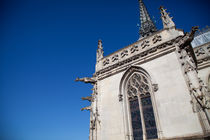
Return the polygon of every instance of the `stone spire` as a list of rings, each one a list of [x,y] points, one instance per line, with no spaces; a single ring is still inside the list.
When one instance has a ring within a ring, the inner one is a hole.
[[[163,6],[161,6],[160,9],[161,17],[163,24],[163,28],[171,28],[175,27],[175,25],[172,19],[173,18],[168,15],[170,14],[166,12],[166,8],[165,10]]]
[[[140,19],[141,25],[140,30],[139,32],[142,37],[144,37],[148,36],[154,32],[158,31],[157,30],[156,26],[155,25],[151,19],[149,14],[142,0],[139,0],[140,14]]]
[[[103,57],[104,52],[103,49],[102,44],[102,40],[99,40],[98,43],[97,56],[97,62],[101,60]]]

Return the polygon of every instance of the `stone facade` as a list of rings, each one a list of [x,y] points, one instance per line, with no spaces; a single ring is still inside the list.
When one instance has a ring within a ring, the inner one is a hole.
[[[163,7],[160,8],[164,28],[140,39],[136,42],[124,48],[105,57],[103,55],[103,49],[101,40],[99,41],[97,53],[96,73],[90,78],[76,79],[80,81],[93,84],[93,96],[82,99],[91,101],[91,106],[84,109],[90,110],[90,140],[124,140],[147,139],[168,139],[202,139],[206,138],[210,135],[209,114],[210,101],[209,94],[210,89],[209,84],[210,78],[210,44],[208,43],[193,49],[190,43],[193,39],[196,28],[193,28],[191,33],[186,33],[176,28],[174,23]],[[135,118],[133,117],[131,105],[135,97],[139,102],[140,114],[137,114],[141,122],[140,126],[134,123]],[[152,111],[151,116],[145,116],[147,115],[143,101],[144,97],[150,97]],[[153,121],[152,127],[147,126],[151,121],[146,118],[150,117]],[[131,77],[136,74],[139,79],[132,81]],[[136,136],[136,131],[141,132],[140,136]],[[134,125],[137,125],[138,129],[135,130]],[[132,87],[127,83],[133,84]],[[142,84],[140,79],[144,80]],[[152,133],[149,129],[154,130]]]

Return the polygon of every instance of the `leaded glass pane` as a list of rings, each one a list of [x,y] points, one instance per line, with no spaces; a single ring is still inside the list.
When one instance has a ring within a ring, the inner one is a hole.
[[[146,96],[148,97],[143,97],[141,98],[143,113],[144,119],[146,130],[147,138],[150,139],[158,138],[157,134],[157,130],[155,120],[154,113],[152,105],[151,98],[150,96]]]
[[[142,127],[140,113],[138,99],[137,97],[134,99],[130,100],[130,109],[132,122],[133,134],[134,140],[143,140],[143,136]]]

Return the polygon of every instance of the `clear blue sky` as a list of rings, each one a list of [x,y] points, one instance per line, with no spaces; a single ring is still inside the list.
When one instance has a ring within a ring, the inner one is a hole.
[[[91,76],[94,72],[95,59],[98,39],[102,39],[105,52],[105,56],[138,40],[138,27],[136,26],[139,21],[138,0],[39,0],[1,0],[0,3],[0,115],[0,140],[87,140],[89,131],[89,112],[81,112],[79,109],[90,104],[86,101],[81,101],[81,97],[90,95],[92,86],[86,84],[73,82],[77,77]],[[164,5],[174,18],[177,27],[186,31],[190,31],[191,27],[195,25],[202,27],[210,25],[209,10],[210,0],[144,0],[148,8],[150,15],[154,16],[158,28],[161,29],[162,25],[158,8],[160,5]]]

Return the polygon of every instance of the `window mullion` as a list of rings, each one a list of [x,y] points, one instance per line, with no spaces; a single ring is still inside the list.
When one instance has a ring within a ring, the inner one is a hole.
[[[146,140],[147,138],[146,129],[144,120],[143,111],[141,100],[140,93],[138,94],[138,98],[140,113],[141,119],[143,134],[143,140]]]

